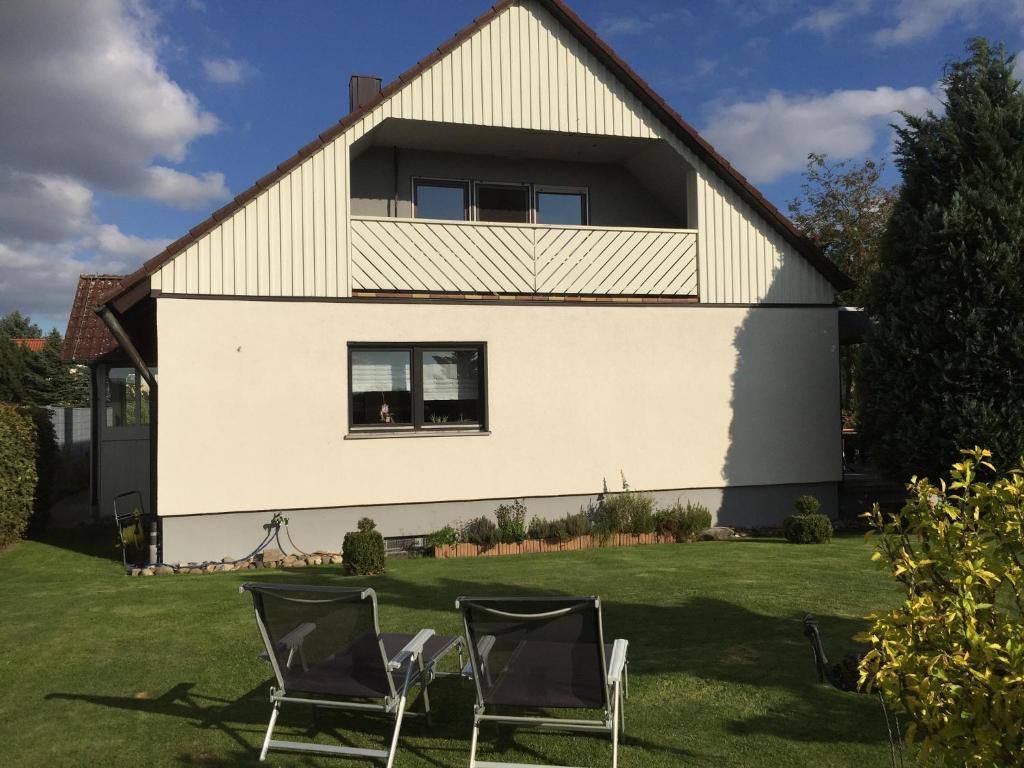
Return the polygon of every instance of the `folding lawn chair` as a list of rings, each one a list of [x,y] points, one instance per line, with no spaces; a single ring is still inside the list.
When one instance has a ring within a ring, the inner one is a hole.
[[[390,768],[394,761],[403,716],[407,714],[406,703],[411,686],[418,684],[422,692],[425,714],[429,717],[428,684],[437,676],[436,665],[447,653],[457,648],[461,666],[463,639],[436,635],[432,629],[422,629],[415,635],[379,632],[377,597],[371,588],[245,583],[238,589],[252,594],[257,623],[278,683],[269,693],[273,707],[259,759],[264,760],[269,749],[288,750],[382,760]],[[391,715],[396,721],[388,750],[369,749],[271,739],[281,705],[286,702]]]
[[[474,678],[477,693],[469,768],[497,768],[513,764],[477,761],[476,755],[480,724],[486,721],[529,728],[610,733],[612,741],[612,767],[617,767],[619,732],[624,731],[623,700],[628,697],[627,640],[604,644],[599,597],[562,597],[510,598],[460,597],[455,604],[463,613],[470,660],[465,672]],[[558,717],[541,713],[513,715],[506,712],[543,709],[602,710],[604,717],[592,719]]]

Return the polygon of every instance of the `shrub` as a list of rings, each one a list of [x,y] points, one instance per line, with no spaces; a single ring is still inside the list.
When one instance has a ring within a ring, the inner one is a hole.
[[[458,531],[453,527],[449,525],[430,534],[426,538],[426,542],[429,547],[434,548],[449,545],[454,545],[460,542],[460,536]]]
[[[527,507],[522,500],[516,499],[510,503],[499,505],[495,511],[501,542],[506,543],[520,543],[527,538],[526,519]]]
[[[32,513],[38,478],[36,466],[36,437],[32,419],[19,408],[0,403],[0,547],[8,546],[21,538],[25,531]]]
[[[655,532],[654,512],[655,500],[651,495],[632,491],[624,475],[622,475],[622,492],[605,494],[593,512],[593,530],[604,539],[615,533],[631,533],[638,534]]]
[[[491,549],[500,542],[501,538],[500,532],[496,524],[488,517],[481,516],[471,521],[465,525],[462,535],[464,540],[477,545],[484,550]]]
[[[586,512],[581,510],[580,512],[569,515],[564,519],[566,529],[569,539],[576,538],[587,535],[591,532],[591,522]]]
[[[663,537],[672,538],[677,542],[691,541],[702,531],[711,526],[711,514],[707,507],[701,504],[688,501],[684,506],[678,499],[672,506],[661,509],[655,514],[655,531]]]
[[[910,498],[899,513],[883,514],[877,504],[867,515],[878,543],[873,559],[881,561],[905,591],[903,603],[897,609],[872,615],[873,627],[860,638],[873,646],[861,661],[861,683],[870,684],[914,719],[906,736],[922,735],[923,760],[930,752],[951,766],[989,767],[1024,764],[1024,728],[1020,728],[1024,702],[1024,648],[1024,542],[1020,504],[1024,493],[1024,461],[1002,476],[990,462],[991,452],[975,448],[951,469],[951,483],[934,486],[926,480],[912,479]],[[983,481],[978,472],[992,475]]]
[[[376,529],[374,521],[369,518],[361,518],[357,524],[358,531],[345,533],[342,549],[344,572],[349,575],[370,575],[383,573],[385,569],[385,546],[383,537]]]
[[[794,506],[796,513],[804,515],[817,514],[820,509],[820,503],[818,499],[811,495],[802,495],[795,501]]]
[[[33,422],[35,441],[35,461],[37,480],[33,500],[33,513],[28,524],[28,533],[39,534],[46,530],[49,518],[50,509],[57,496],[57,482],[61,459],[51,415],[49,409],[31,406],[20,409]]]
[[[550,521],[547,526],[544,538],[545,541],[552,544],[560,544],[568,541],[571,537],[565,518]]]
[[[800,544],[819,543],[826,543],[831,540],[833,533],[832,521],[824,514],[795,514],[786,518],[783,523],[783,532],[786,539],[792,543]]]
[[[527,538],[531,540],[542,540],[545,538],[548,526],[548,521],[544,518],[535,515],[531,519],[527,531]]]

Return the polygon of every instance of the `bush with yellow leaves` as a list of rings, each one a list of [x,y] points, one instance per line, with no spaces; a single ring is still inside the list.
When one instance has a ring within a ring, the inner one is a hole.
[[[906,591],[906,598],[898,609],[872,614],[873,628],[861,637],[873,646],[860,663],[861,683],[879,689],[888,701],[911,715],[906,739],[921,741],[921,762],[931,759],[949,765],[983,768],[1024,765],[1024,530],[1024,461],[1003,475],[990,463],[991,452],[977,448],[962,452],[965,458],[951,468],[950,481],[937,486],[915,476],[908,487],[911,496],[899,514],[882,514],[877,505],[867,514],[878,546],[873,558],[883,562]]]

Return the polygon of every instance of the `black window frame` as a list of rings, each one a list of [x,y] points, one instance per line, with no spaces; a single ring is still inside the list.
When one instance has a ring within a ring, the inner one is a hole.
[[[590,226],[590,198],[589,187],[578,187],[547,185],[535,185],[533,191],[533,221],[543,226]],[[577,225],[547,224],[540,221],[540,210],[539,199],[542,194],[577,196],[581,197],[581,213],[582,223]]]
[[[476,180],[473,184],[473,220],[478,222],[501,225],[506,224],[514,226],[520,226],[524,224],[531,224],[535,222],[535,211],[533,203],[533,184],[526,182],[516,182]],[[496,221],[492,219],[483,219],[480,215],[479,193],[481,188],[502,188],[520,190],[524,192],[526,205],[524,209],[526,216],[526,222],[502,221]]]
[[[487,342],[448,341],[426,342],[348,342],[347,350],[348,430],[350,434],[381,433],[393,434],[463,432],[487,432],[489,428],[488,422],[487,371]],[[369,425],[353,423],[354,405],[354,394],[352,390],[352,354],[353,350],[409,351],[411,364],[410,378],[412,425]],[[422,373],[423,351],[435,349],[473,350],[479,353],[479,409],[480,417],[476,424],[446,424],[424,423],[424,407]]]
[[[411,180],[412,186],[412,213],[414,219],[421,218],[418,214],[419,186],[444,187],[462,189],[463,193],[463,221],[472,221],[471,188],[470,180],[413,176]],[[444,219],[444,221],[461,221],[458,219]]]

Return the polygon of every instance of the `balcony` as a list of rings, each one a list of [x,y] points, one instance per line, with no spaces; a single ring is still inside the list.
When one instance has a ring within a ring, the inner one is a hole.
[[[598,226],[561,226],[363,216],[351,217],[352,290],[446,293],[525,294],[651,297],[697,297],[697,231],[688,229],[631,228]]]

